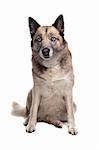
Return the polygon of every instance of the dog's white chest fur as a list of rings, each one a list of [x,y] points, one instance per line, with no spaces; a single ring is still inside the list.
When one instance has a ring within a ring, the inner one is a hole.
[[[65,82],[69,80],[72,74],[72,72],[68,72],[67,74],[64,70],[61,70],[60,66],[56,65],[58,66],[53,67],[52,69],[47,72],[47,76],[45,73],[44,78],[46,81],[47,82],[52,82],[54,85],[54,82],[61,81],[61,80],[65,80]]]
[[[55,94],[55,95],[59,96],[64,94],[64,91],[68,85],[70,85],[71,80],[72,72],[65,73],[64,71],[60,71],[60,70],[59,66],[55,66],[55,67],[48,71],[47,74],[45,74],[41,77],[45,79],[43,81],[41,78],[41,82],[40,87],[42,96],[47,97],[51,96]]]

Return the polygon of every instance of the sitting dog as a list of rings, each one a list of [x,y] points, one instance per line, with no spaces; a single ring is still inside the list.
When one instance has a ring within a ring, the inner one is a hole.
[[[76,106],[73,102],[72,89],[73,89],[74,81],[74,77],[72,63],[72,59],[71,54],[68,48],[68,44],[64,38],[64,22],[63,15],[60,15],[51,26],[40,26],[33,18],[29,17],[28,19],[31,38],[32,58],[32,70],[34,85],[32,89],[30,91],[28,95],[27,100],[26,107],[24,108],[15,102],[13,104],[13,109],[12,114],[15,115],[20,115],[25,117],[26,119],[24,123],[26,127],[26,132],[30,133],[34,131],[35,131],[35,127],[37,122],[45,122],[51,124],[52,124],[57,127],[62,128],[63,124],[63,122],[67,122],[68,124],[68,132],[73,135],[77,135],[77,131],[75,127],[74,114],[76,110]]]

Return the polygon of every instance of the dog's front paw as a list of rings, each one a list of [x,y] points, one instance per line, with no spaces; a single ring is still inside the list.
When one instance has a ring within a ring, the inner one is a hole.
[[[28,124],[26,128],[26,132],[31,133],[35,131],[36,129],[35,130],[35,125],[30,125]]]
[[[72,135],[76,135],[78,133],[77,129],[72,127],[73,128],[69,128],[68,131],[68,133]]]

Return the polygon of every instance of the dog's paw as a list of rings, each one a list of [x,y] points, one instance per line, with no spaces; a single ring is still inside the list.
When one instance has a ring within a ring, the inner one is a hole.
[[[35,131],[36,129],[35,130],[35,125],[30,125],[28,124],[26,128],[26,132],[31,133]]]
[[[29,125],[27,124],[29,123],[24,121],[23,124],[25,126]]]
[[[69,134],[74,135],[78,134],[78,132],[76,128],[69,128],[68,131]]]
[[[27,126],[29,121],[29,117],[27,117],[23,123],[24,126]]]

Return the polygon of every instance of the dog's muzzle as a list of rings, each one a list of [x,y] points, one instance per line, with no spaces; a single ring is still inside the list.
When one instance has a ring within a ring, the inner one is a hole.
[[[45,60],[50,59],[53,55],[53,50],[54,49],[50,48],[44,47],[46,48],[41,49],[39,53],[41,58]]]

